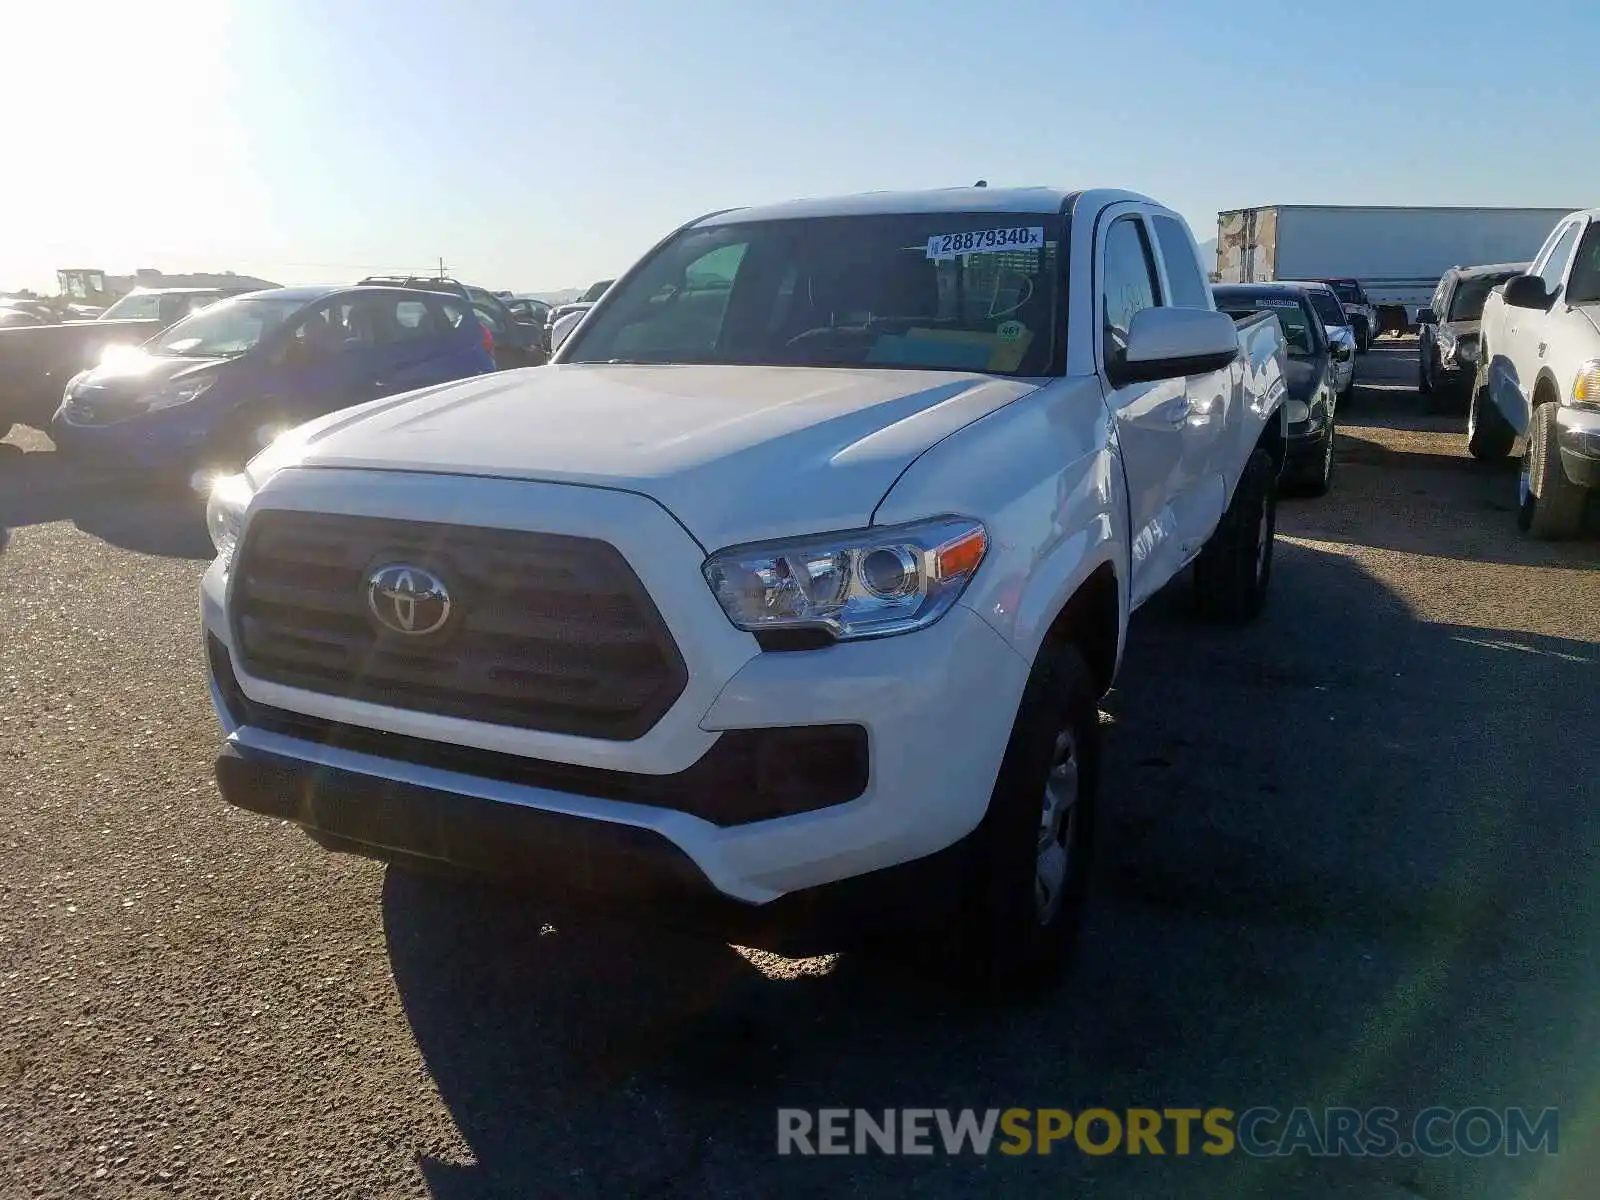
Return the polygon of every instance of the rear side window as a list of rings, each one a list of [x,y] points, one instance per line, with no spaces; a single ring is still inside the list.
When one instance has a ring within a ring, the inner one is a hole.
[[[1307,296],[1323,325],[1344,326],[1349,323],[1343,307],[1332,292],[1307,289]]]
[[[455,297],[439,296],[438,300],[446,321],[450,328],[459,329],[465,321],[469,319],[469,310],[465,303]],[[476,319],[474,313],[472,319]]]
[[[1126,349],[1129,325],[1137,312],[1157,305],[1157,291],[1153,261],[1142,223],[1132,217],[1122,217],[1113,222],[1107,234],[1104,246],[1102,290],[1104,353],[1107,362],[1117,360]]]
[[[397,302],[394,311],[395,339],[399,341],[423,340],[438,333],[433,313],[426,301],[405,299]]]
[[[1171,294],[1166,301],[1170,306],[1211,308],[1209,288],[1200,272],[1190,236],[1175,219],[1157,215],[1151,219],[1165,268]]]

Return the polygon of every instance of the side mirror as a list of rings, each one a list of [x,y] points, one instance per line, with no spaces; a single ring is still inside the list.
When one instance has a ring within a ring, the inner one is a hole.
[[[1438,318],[1431,308],[1424,308],[1418,311],[1415,323],[1419,326],[1434,324],[1438,324]]]
[[[1518,275],[1507,281],[1504,288],[1504,299],[1506,304],[1521,308],[1547,311],[1555,301],[1555,293],[1546,290],[1543,280],[1535,275]]]
[[[554,355],[585,314],[581,311],[563,315],[552,325],[550,337],[550,355]]]
[[[1348,361],[1354,353],[1348,344],[1341,341],[1330,345],[1330,349],[1331,357],[1336,361]]]
[[[1239,333],[1233,319],[1224,313],[1198,308],[1154,307],[1138,311],[1129,323],[1126,348],[1107,366],[1108,377],[1115,386],[1208,373],[1226,368],[1240,355]]]

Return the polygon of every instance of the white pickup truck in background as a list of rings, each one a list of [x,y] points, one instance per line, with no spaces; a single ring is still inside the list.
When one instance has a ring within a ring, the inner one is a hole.
[[[1468,449],[1478,459],[1493,460],[1508,456],[1518,435],[1526,438],[1519,484],[1518,525],[1541,539],[1571,536],[1580,530],[1589,498],[1600,486],[1600,212],[1599,208],[1570,213],[1557,223],[1526,274],[1512,278],[1491,293],[1481,316],[1478,367],[1469,411]]]
[[[1236,323],[1214,309],[1189,229],[1172,210],[1128,192],[977,188],[819,200],[713,214],[675,231],[616,283],[543,367],[498,374],[354,407],[291,432],[214,490],[207,516],[218,554],[203,578],[201,604],[216,707],[226,732],[217,781],[230,803],[297,822],[330,848],[516,877],[624,905],[641,920],[685,912],[748,944],[815,950],[921,927],[949,936],[976,978],[1008,983],[1046,978],[1061,962],[1080,911],[1092,842],[1101,696],[1113,685],[1131,613],[1191,563],[1197,608],[1212,619],[1247,620],[1259,611],[1270,579],[1283,430],[1284,341],[1270,313]]]

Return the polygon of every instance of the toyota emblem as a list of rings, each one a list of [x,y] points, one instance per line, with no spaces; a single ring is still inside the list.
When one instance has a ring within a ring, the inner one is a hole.
[[[376,569],[369,575],[367,585],[367,604],[374,618],[387,629],[410,636],[422,636],[436,632],[446,624],[451,614],[452,602],[447,588],[439,577],[427,569],[407,564],[389,564]]]

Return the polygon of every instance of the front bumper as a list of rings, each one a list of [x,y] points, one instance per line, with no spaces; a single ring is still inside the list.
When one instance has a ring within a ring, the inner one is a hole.
[[[417,857],[481,871],[507,862],[507,853],[466,826],[449,826],[447,795],[488,816],[478,830],[515,818],[531,830],[551,827],[526,815],[557,816],[594,827],[597,839],[645,839],[682,857],[715,896],[748,906],[767,906],[786,896],[924,859],[961,841],[983,818],[1029,667],[974,611],[957,604],[938,624],[917,633],[808,651],[760,653],[752,637],[733,628],[699,573],[705,553],[664,510],[643,496],[561,485],[321,469],[279,473],[257,497],[255,504],[426,520],[455,512],[476,523],[604,538],[621,551],[652,596],[689,666],[690,683],[665,716],[641,738],[620,742],[512,728],[322,695],[236,674],[238,689],[254,705],[439,745],[439,756],[420,762],[254,726],[214,681],[213,697],[229,740],[217,776],[229,802],[292,819],[328,837],[389,858]],[[521,782],[474,764],[516,758],[624,775],[658,777],[688,771],[733,732],[822,726],[858,726],[866,731],[869,757],[866,785],[854,799],[810,811],[740,823],[597,792],[580,780]],[[537,873],[587,892],[627,894],[627,875],[558,856],[529,858]],[[204,626],[223,653],[230,653],[226,573],[214,562],[200,586]],[[376,805],[340,799],[358,792],[389,797]]]
[[[1557,442],[1563,469],[1572,482],[1588,489],[1600,490],[1600,411],[1587,410],[1564,404],[1556,410]]]
[[[946,926],[959,906],[967,847],[964,839],[932,855],[828,884],[797,890],[761,906],[735,901],[714,886],[694,859],[670,838],[650,827],[579,817],[530,805],[323,763],[294,749],[284,753],[229,741],[215,762],[219,790],[235,806],[302,825],[324,847],[424,870],[450,869],[509,883],[546,898],[693,929],[792,955],[814,954],[901,935],[908,928]]]
[[[198,465],[217,433],[224,414],[199,404],[177,406],[111,423],[85,424],[72,420],[67,404],[61,405],[52,419],[48,431],[59,453],[87,463],[145,471],[158,471]]]

